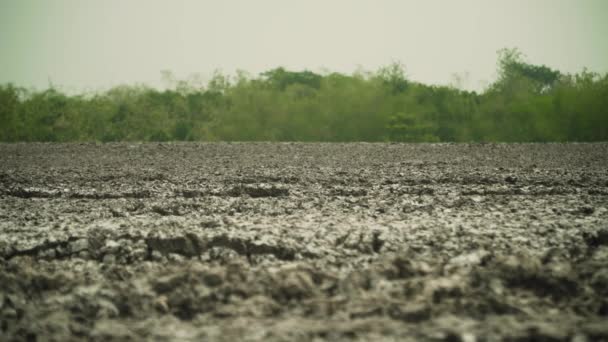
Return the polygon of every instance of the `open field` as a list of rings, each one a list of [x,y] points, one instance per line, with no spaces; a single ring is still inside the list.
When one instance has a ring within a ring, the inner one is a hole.
[[[221,143],[121,144],[0,144],[0,340],[174,340],[251,341],[430,340],[463,341],[500,340],[587,341],[608,339],[608,144],[379,144]]]

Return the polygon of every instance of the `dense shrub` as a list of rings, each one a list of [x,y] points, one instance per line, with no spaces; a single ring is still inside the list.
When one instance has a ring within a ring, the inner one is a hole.
[[[279,67],[253,77],[241,71],[233,78],[217,72],[205,86],[196,86],[185,81],[176,81],[171,89],[161,91],[143,86],[120,86],[98,94],[69,96],[53,88],[42,91],[30,91],[10,84],[0,86],[0,141],[157,141],[178,140],[353,141],[396,141],[419,142],[456,141],[608,141],[608,76],[584,71],[574,75],[564,74],[546,67],[528,64],[517,50],[502,50],[499,55],[497,80],[480,94],[446,86],[431,86],[408,80],[401,64],[396,63],[372,72],[357,72],[349,75],[337,73],[318,74],[310,71],[293,72]]]

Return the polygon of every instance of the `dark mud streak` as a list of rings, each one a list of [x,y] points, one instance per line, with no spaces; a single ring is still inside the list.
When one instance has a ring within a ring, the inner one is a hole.
[[[178,236],[169,238],[149,237],[145,239],[150,255],[155,250],[159,251],[164,254],[173,253],[183,255],[189,257],[199,256],[203,252],[203,247],[199,238],[193,234],[188,234],[184,236]]]
[[[270,197],[283,197],[289,195],[289,190],[285,188],[274,187],[266,187],[242,185],[239,185],[232,188],[225,192],[225,195],[232,197],[239,197],[244,195],[248,195],[253,198]]]
[[[380,251],[383,246],[385,242],[381,237],[380,238],[381,233],[377,231],[374,231],[372,234],[373,239],[372,242],[372,248],[375,253],[381,252]]]
[[[249,184],[271,183],[284,184],[296,184],[300,182],[300,178],[296,177],[290,177],[268,176],[258,176],[254,177],[233,178],[223,182],[228,185],[238,184],[236,185]]]
[[[289,196],[289,189],[273,186],[269,187],[261,186],[253,186],[245,183],[235,186],[230,187],[227,189],[221,190],[213,189],[215,190],[203,189],[186,189],[174,191],[174,195],[178,197],[188,198],[211,197],[240,197],[246,195],[252,198],[279,197],[284,197]]]
[[[566,195],[574,193],[572,190],[560,188],[542,189],[529,189],[513,188],[515,189],[497,190],[488,189],[482,190],[467,190],[460,193],[464,196],[480,195],[505,196],[543,196]]]
[[[78,199],[116,199],[125,198],[140,199],[151,198],[152,196],[151,192],[147,191],[141,191],[118,193],[92,192],[92,193],[64,192],[57,190],[39,190],[17,189],[9,190],[0,191],[0,196],[9,196],[26,199],[33,198],[55,198]]]

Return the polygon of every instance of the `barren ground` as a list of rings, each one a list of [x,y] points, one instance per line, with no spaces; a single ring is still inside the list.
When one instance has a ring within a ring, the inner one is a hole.
[[[298,143],[122,144],[0,144],[0,340],[110,340],[311,341],[373,340],[518,341],[608,341],[608,144],[302,144]]]

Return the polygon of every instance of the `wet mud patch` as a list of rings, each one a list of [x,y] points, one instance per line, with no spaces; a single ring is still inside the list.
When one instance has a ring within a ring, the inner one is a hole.
[[[213,144],[0,144],[0,340],[136,340],[287,341],[417,340],[440,341],[585,341],[608,340],[608,209],[608,144],[269,144],[265,143]]]

